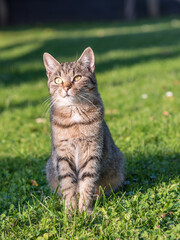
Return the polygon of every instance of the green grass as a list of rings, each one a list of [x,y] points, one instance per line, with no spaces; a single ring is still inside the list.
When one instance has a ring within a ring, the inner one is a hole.
[[[104,23],[72,24],[63,24],[47,26],[23,27],[10,27],[0,31],[0,185],[0,239],[122,239],[180,239],[179,209],[180,137],[180,19],[161,19],[156,21],[141,21],[133,23],[108,22]],[[126,182],[122,191],[107,198],[103,195],[95,204],[94,214],[90,215],[76,213],[70,218],[65,214],[61,199],[52,194],[47,183],[44,170],[46,162],[50,154],[50,127],[46,105],[41,103],[48,97],[45,71],[42,61],[42,55],[45,51],[50,53],[60,61],[70,61],[76,59],[87,46],[91,46],[94,50],[96,58],[96,74],[99,84],[99,88],[105,107],[105,118],[115,141],[126,157]],[[173,91],[173,98],[166,97],[166,91]],[[142,99],[141,94],[148,94],[148,99]],[[37,123],[36,118],[42,118],[43,122]],[[38,183],[33,185],[31,180],[35,180]],[[164,116],[163,111],[169,112]]]

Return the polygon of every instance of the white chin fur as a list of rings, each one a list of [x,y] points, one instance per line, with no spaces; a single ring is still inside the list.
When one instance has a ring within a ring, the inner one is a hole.
[[[74,101],[74,97],[72,96],[64,96],[66,97],[57,96],[56,99],[56,104],[55,102],[56,106],[66,106],[73,105]]]

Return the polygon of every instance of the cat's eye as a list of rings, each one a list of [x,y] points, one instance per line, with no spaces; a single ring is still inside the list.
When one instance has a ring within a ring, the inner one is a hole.
[[[80,77],[82,76],[78,75],[74,77],[73,81],[78,81],[82,78]]]
[[[63,82],[64,81],[60,78],[59,77],[55,78],[54,82],[57,84],[62,84]]]

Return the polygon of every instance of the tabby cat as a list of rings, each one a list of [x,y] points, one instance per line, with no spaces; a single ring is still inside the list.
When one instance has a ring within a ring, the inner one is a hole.
[[[46,171],[48,181],[52,189],[62,196],[64,200],[66,209],[74,209],[78,208],[80,212],[85,211],[92,212],[93,206],[93,198],[98,195],[100,186],[104,189],[105,193],[109,194],[113,188],[114,192],[121,187],[124,181],[125,170],[124,167],[124,157],[113,141],[108,128],[104,120],[104,110],[102,101],[97,88],[97,83],[94,71],[95,69],[95,60],[93,50],[89,47],[84,50],[81,56],[77,61],[71,62],[60,63],[49,54],[45,52],[43,57],[48,79],[48,86],[51,97],[51,112],[50,116],[52,140],[51,147],[51,156],[47,162]]]

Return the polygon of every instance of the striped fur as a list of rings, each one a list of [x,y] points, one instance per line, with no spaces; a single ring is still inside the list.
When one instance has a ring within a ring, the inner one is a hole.
[[[77,61],[69,63],[58,63],[50,54],[44,53],[44,63],[46,68],[48,79],[48,85],[52,103],[51,108],[51,113],[50,117],[52,137],[52,151],[46,167],[47,178],[51,188],[55,191],[58,187],[58,193],[64,199],[66,208],[76,209],[78,207],[81,213],[84,209],[91,213],[94,196],[99,193],[99,186],[102,186],[107,194],[113,189],[114,191],[121,187],[124,181],[125,170],[124,167],[124,157],[114,143],[108,128],[104,120],[104,111],[103,104],[97,89],[97,84],[94,72],[94,55],[91,48],[87,48]],[[56,78],[60,78],[64,81],[60,84],[54,83]],[[81,76],[79,81],[75,81],[75,76]]]

